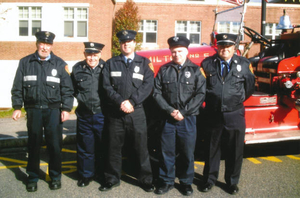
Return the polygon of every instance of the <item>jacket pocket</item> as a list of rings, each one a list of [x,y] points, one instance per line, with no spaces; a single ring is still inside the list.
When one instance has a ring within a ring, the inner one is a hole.
[[[181,87],[180,91],[183,93],[193,93],[195,89],[194,81],[193,80],[195,79],[191,78],[187,79],[188,78],[182,78],[180,82]]]
[[[61,101],[60,86],[60,84],[59,83],[51,82],[47,82],[46,93],[47,91],[47,98],[50,103],[53,103]]]
[[[79,90],[79,91],[83,91],[89,88],[90,85],[88,81],[88,77],[86,76],[79,76],[77,77],[76,78],[76,83]]]
[[[239,90],[244,87],[245,78],[244,80],[243,76],[244,75],[239,72],[233,72],[232,76],[231,85],[237,89],[238,90]]]
[[[217,77],[217,72],[215,71],[210,71],[206,73],[207,77],[207,87],[214,87],[216,85],[218,76]]]
[[[168,93],[175,93],[177,91],[177,87],[176,78],[166,78],[168,79],[164,79],[162,83],[163,92]]]
[[[24,101],[31,102],[35,101],[37,92],[37,81],[27,81],[23,83],[23,91]]]

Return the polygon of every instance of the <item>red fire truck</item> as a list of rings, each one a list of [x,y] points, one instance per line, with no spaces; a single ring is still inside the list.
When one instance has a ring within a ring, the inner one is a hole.
[[[289,33],[282,34],[279,39],[273,40],[269,40],[260,34],[248,27],[242,27],[239,29],[251,38],[251,42],[245,47],[245,51],[241,55],[245,56],[249,48],[255,43],[261,43],[265,48],[256,56],[249,59],[252,63],[256,79],[256,91],[244,104],[246,108],[246,129],[245,144],[252,144],[300,139],[300,121],[299,117],[300,105],[300,31],[296,31],[300,26],[295,26],[293,30]],[[199,47],[190,47],[188,57],[195,63],[200,65],[203,59],[216,53],[215,32],[213,31],[210,45],[203,45]],[[155,75],[158,71],[160,66],[171,60],[171,54],[169,48],[149,51],[141,51],[137,53],[150,59],[154,65]],[[246,7],[244,2],[243,4],[231,9],[216,13],[216,22],[225,15],[240,15],[239,19],[242,24]],[[159,119],[156,112],[154,118],[150,118],[149,125],[149,133],[154,133],[162,128],[159,124]],[[201,134],[201,119],[198,120],[198,130]],[[159,110],[152,108],[151,111],[159,111]],[[237,0],[231,0],[235,2],[240,2]],[[236,16],[231,18],[237,18]]]

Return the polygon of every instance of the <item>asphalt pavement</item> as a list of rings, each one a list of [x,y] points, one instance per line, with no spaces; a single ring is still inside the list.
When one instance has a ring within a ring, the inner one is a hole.
[[[0,180],[0,197],[95,197],[157,197],[185,197],[176,189],[175,189],[162,196],[156,195],[153,193],[147,193],[137,186],[137,183],[130,173],[130,163],[124,158],[125,166],[120,187],[114,189],[108,192],[100,192],[98,189],[100,185],[94,181],[88,187],[82,188],[77,187],[76,150],[75,140],[76,128],[76,115],[72,113],[70,119],[64,123],[63,138],[64,148],[62,154],[63,164],[62,162],[63,173],[62,178],[63,186],[61,190],[55,191],[49,190],[48,183],[48,166],[47,162],[48,157],[45,149],[41,149],[41,173],[39,184],[39,190],[34,193],[27,193],[25,186],[27,179],[25,171],[27,158],[27,153],[25,148],[27,145],[27,135],[26,118],[22,117],[17,122],[8,117],[0,119],[0,169],[1,177],[6,179]],[[192,197],[279,197],[299,197],[300,193],[300,168],[299,164],[300,160],[300,141],[292,141],[280,143],[254,145],[246,147],[241,180],[239,184],[240,192],[235,196],[228,194],[223,176],[225,164],[222,159],[220,169],[220,176],[216,185],[209,193],[201,193],[197,188],[203,181],[203,177],[202,173],[204,165],[203,161],[195,161],[195,177],[193,185],[194,193]],[[12,151],[19,148],[24,150],[16,152]],[[176,179],[176,188],[178,188],[178,179]]]

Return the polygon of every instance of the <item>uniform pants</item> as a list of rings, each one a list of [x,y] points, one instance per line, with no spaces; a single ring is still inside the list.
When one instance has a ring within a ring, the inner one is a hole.
[[[61,180],[61,160],[62,138],[62,134],[63,126],[61,120],[61,113],[59,109],[26,109],[27,115],[28,141],[28,162],[26,171],[29,175],[28,177],[29,181],[37,182],[39,178],[40,158],[40,148],[42,144],[43,140],[43,130],[44,132],[45,138],[48,154],[49,152],[49,175],[52,180]]]
[[[96,174],[100,177],[104,167],[103,157],[102,138],[102,134],[104,126],[104,117],[102,113],[94,114],[95,115],[87,114],[82,114],[76,111],[77,119],[77,163],[78,173],[80,178],[92,178]],[[97,170],[95,170],[95,165],[96,167]]]
[[[205,162],[204,172],[203,174],[206,181],[213,184],[217,181],[218,176],[221,157],[221,152],[224,154],[225,162],[225,180],[226,184],[231,185],[238,184],[240,176],[242,166],[243,158],[244,142],[245,132],[245,110],[246,109],[242,108],[235,111],[229,112],[220,112],[208,115],[206,136],[208,134],[206,141],[208,143],[207,147],[207,154]],[[223,149],[222,151],[221,150],[221,144]]]
[[[162,158],[160,164],[159,173],[159,177],[165,184],[173,185],[174,183],[176,173],[177,172],[178,177],[181,184],[191,185],[193,183],[194,173],[194,153],[196,141],[197,132],[196,131],[196,116],[187,116],[181,121],[167,121],[162,132],[161,139],[161,146]],[[178,153],[178,156],[176,160],[176,153]],[[176,171],[175,170],[175,161],[176,163]]]
[[[126,115],[119,118],[108,117],[109,142],[108,161],[108,166],[105,172],[106,181],[114,184],[119,182],[121,177],[122,165],[122,149],[126,136],[129,136],[133,147],[138,164],[138,179],[137,177],[139,183],[152,184],[152,171],[149,156],[147,142],[147,127],[145,114],[143,108],[137,108],[131,113]]]

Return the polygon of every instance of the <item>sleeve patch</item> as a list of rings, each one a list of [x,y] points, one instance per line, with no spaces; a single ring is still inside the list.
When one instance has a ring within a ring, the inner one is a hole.
[[[154,68],[152,63],[150,62],[148,65],[150,69],[154,72]]]
[[[252,64],[250,62],[249,66],[249,70],[250,70],[252,74],[254,74]]]
[[[67,64],[65,67],[65,71],[70,75],[69,69]]]
[[[202,75],[206,78],[205,72],[204,71],[202,67],[200,67],[200,71]]]

